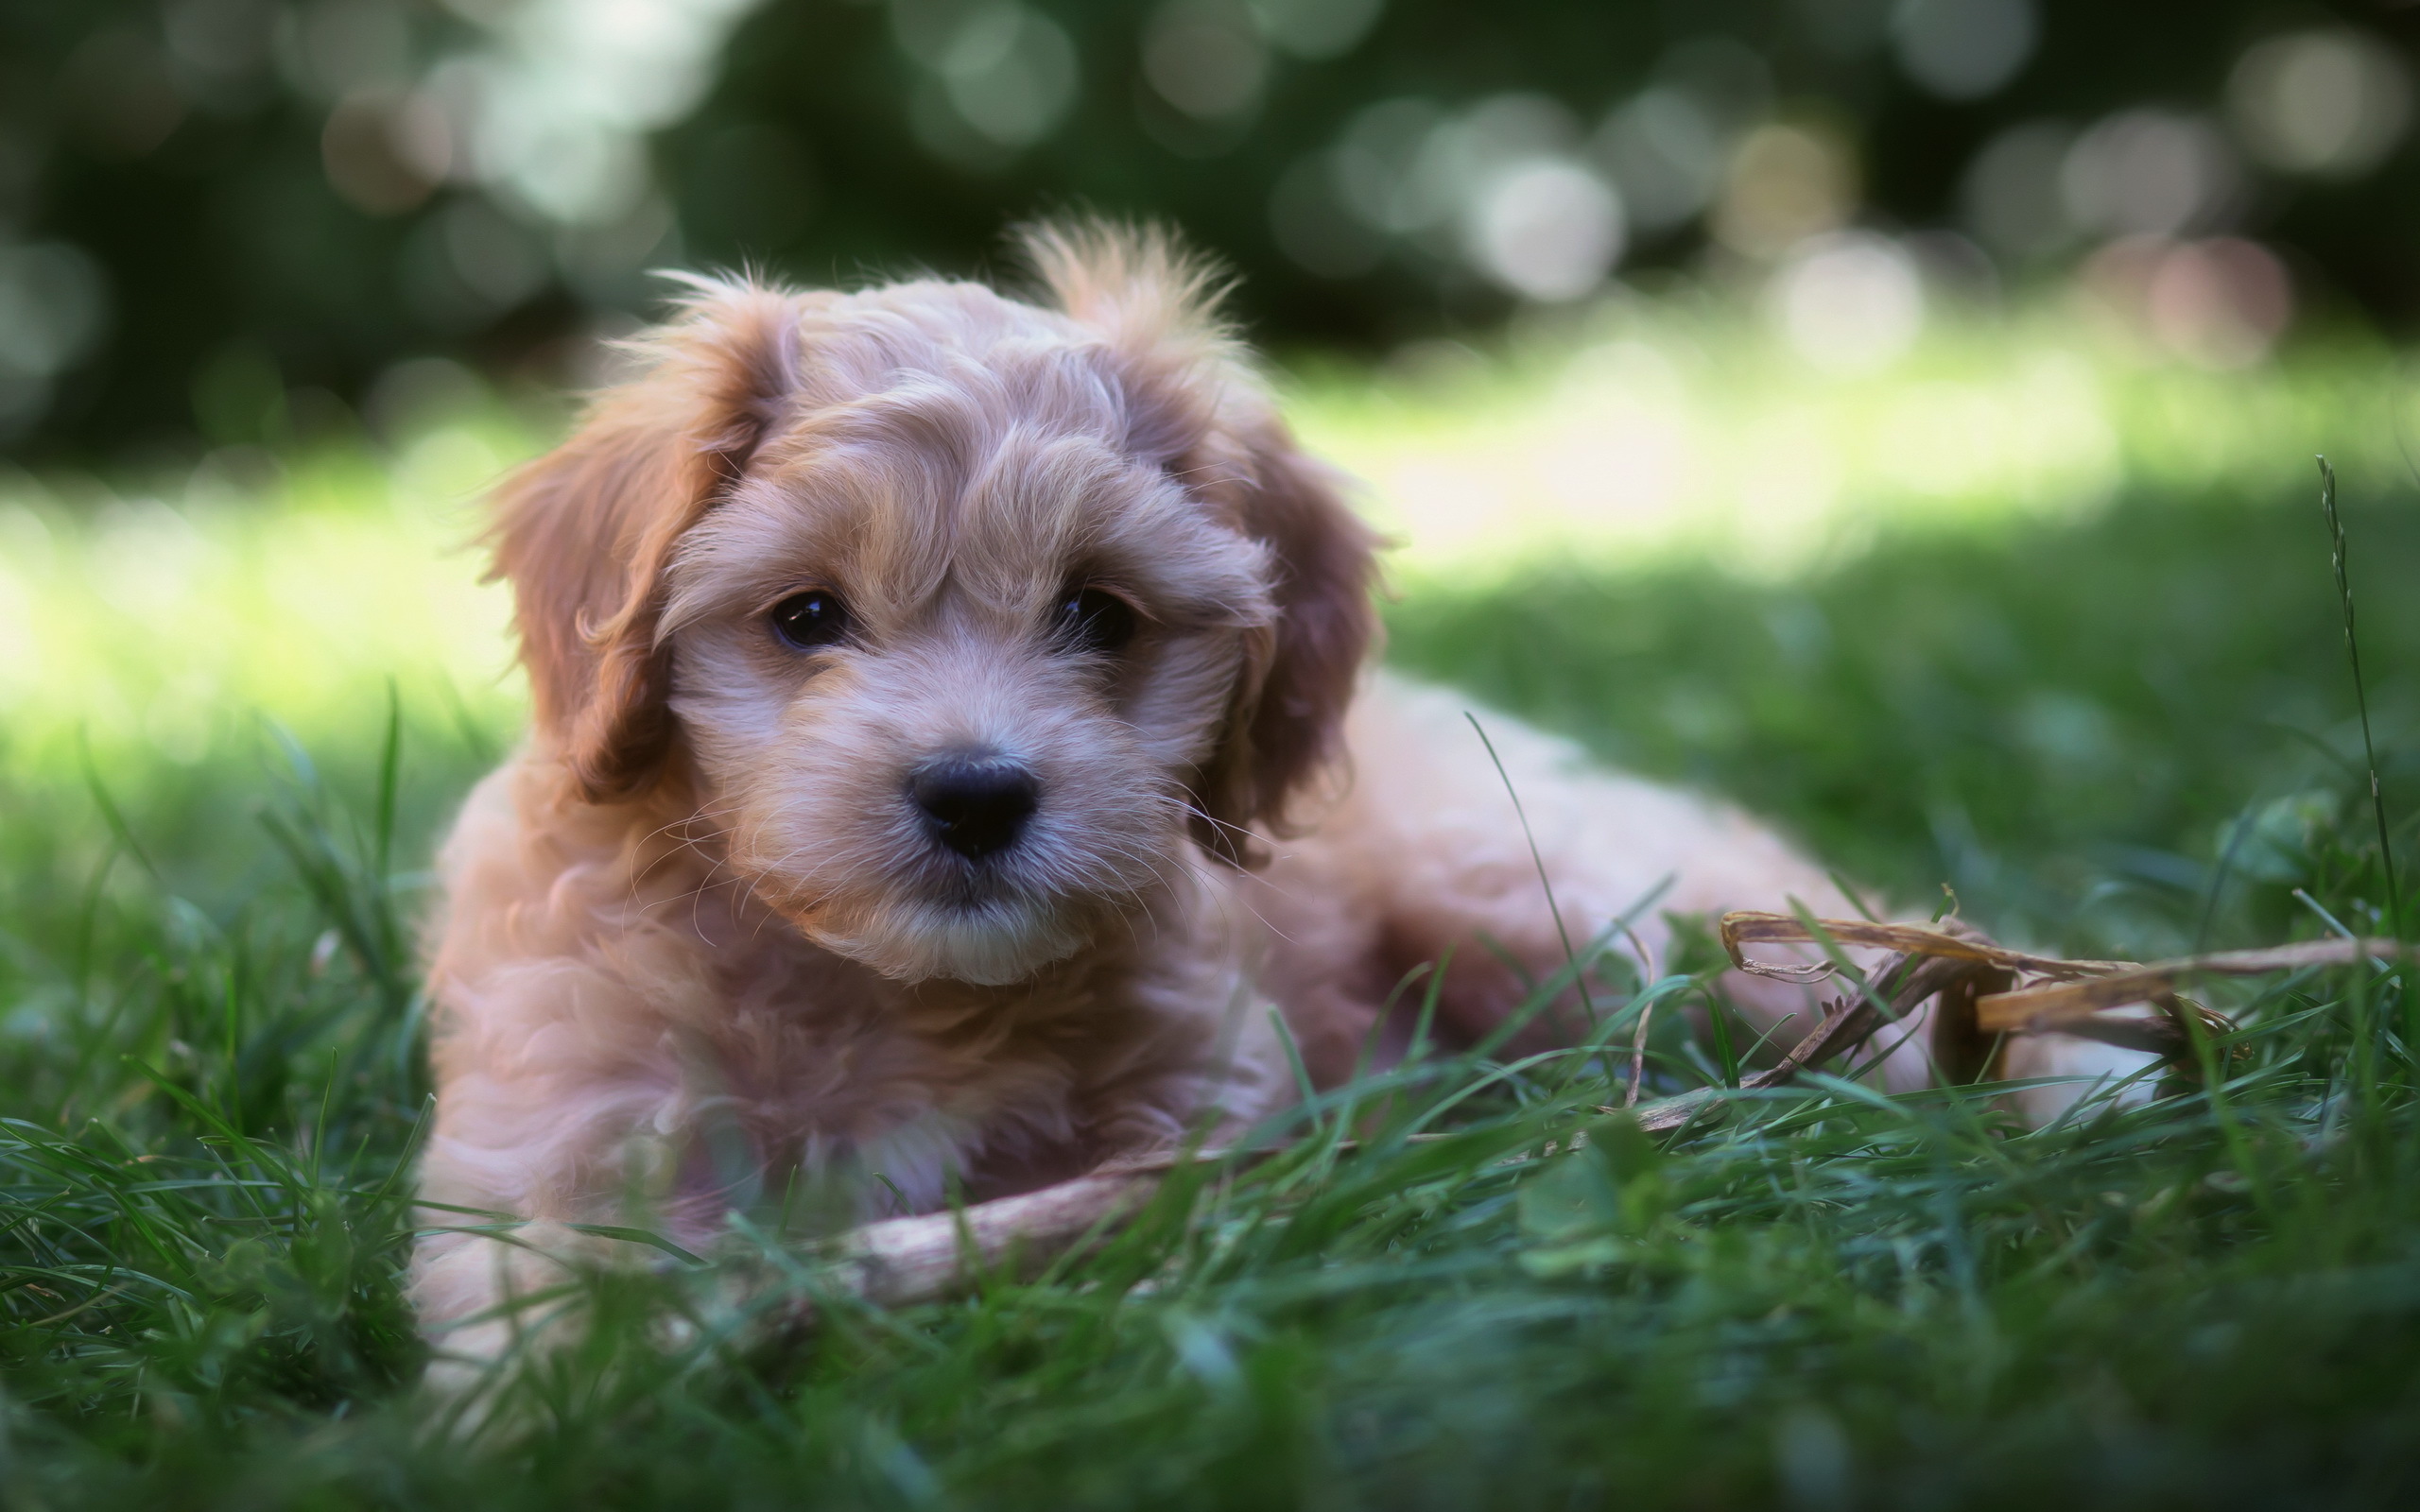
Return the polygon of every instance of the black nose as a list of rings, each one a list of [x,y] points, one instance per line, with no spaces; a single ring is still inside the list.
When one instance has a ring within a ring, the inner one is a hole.
[[[938,759],[920,767],[910,779],[909,795],[929,819],[934,835],[942,845],[973,860],[1012,846],[1038,804],[1039,785],[1032,774],[1019,763],[998,756],[957,756]]]

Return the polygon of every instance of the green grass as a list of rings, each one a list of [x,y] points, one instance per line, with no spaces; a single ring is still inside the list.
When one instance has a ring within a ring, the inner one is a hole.
[[[1971,913],[2001,932],[2084,950],[2177,954],[2204,937],[2281,938],[2297,911],[2282,882],[2334,888],[2345,880],[2303,870],[2314,827],[2357,836],[2375,826],[2315,472],[2288,472],[2271,495],[2134,496],[2083,520],[1905,532],[1844,564],[1777,584],[1742,582],[1712,565],[1668,566],[1646,575],[1541,569],[1506,587],[1418,580],[1392,619],[1393,659],[1582,738],[1606,759],[1723,792],[1794,825],[1821,854],[1930,912],[1946,880]],[[2349,508],[2347,528],[2384,785],[2407,836],[2420,792],[2420,595],[2409,591],[2420,556],[2420,503],[2408,488]],[[2214,863],[2236,849],[2223,884]]]
[[[778,1296],[820,1296],[810,1249],[742,1239],[716,1264],[599,1280],[591,1342],[516,1385],[518,1434],[445,1443],[410,1388],[423,1356],[399,1297],[407,1160],[425,1095],[408,935],[446,807],[511,734],[513,698],[427,650],[410,592],[308,610],[326,646],[304,646],[243,587],[421,531],[298,486],[285,514],[207,515],[204,544],[255,576],[218,596],[187,587],[174,613],[42,609],[37,627],[73,622],[0,754],[0,1507],[968,1506],[2376,1505],[2420,1492],[2420,1012],[2407,979],[2357,970],[2212,988],[2248,1052],[2220,1085],[2021,1135],[1973,1091],[1889,1100],[1834,1082],[1742,1100],[1730,1116],[1656,1148],[1600,1123],[1601,1065],[1433,1057],[1297,1116],[1291,1153],[1167,1194],[1146,1220],[1090,1261],[959,1302],[886,1314],[831,1301],[813,1339],[772,1340],[721,1283],[769,1271]],[[1928,914],[1947,881],[1968,915],[2016,942],[2140,955],[2371,927],[2384,893],[2315,478],[2293,455],[2189,482],[2140,468],[2090,507],[1903,519],[1783,575],[1679,552],[1637,567],[1415,564],[1390,613],[1393,658],[1647,770],[1719,788],[1780,819],[1855,874]],[[2420,796],[2420,501],[2377,465],[2348,472],[2345,519],[2389,819],[2411,898]],[[43,604],[64,603],[98,549],[67,506],[48,507]],[[1716,1060],[1664,1014],[1659,1075],[1678,1088]],[[216,679],[201,731],[159,699],[197,666]],[[1582,1156],[1513,1160],[1581,1126],[1597,1133]],[[179,627],[238,638],[206,665]],[[327,555],[259,565],[317,528]],[[244,670],[261,642],[292,655],[277,676]]]

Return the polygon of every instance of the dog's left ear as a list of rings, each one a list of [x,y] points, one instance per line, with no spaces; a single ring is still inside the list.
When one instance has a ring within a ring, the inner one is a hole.
[[[1241,347],[1218,311],[1227,280],[1161,229],[1093,222],[1028,226],[1019,236],[1058,306],[1098,332],[1115,353],[1130,394],[1133,449],[1157,457],[1269,553],[1273,617],[1248,630],[1246,655],[1221,737],[1193,782],[1194,835],[1208,851],[1240,867],[1255,862],[1252,837],[1285,831],[1288,801],[1340,753],[1342,717],[1377,627],[1371,599],[1377,538],[1343,502],[1338,475],[1301,452],[1245,362]]]
[[[1247,532],[1270,549],[1275,622],[1253,635],[1220,745],[1197,782],[1195,837],[1212,853],[1239,867],[1257,864],[1250,838],[1287,833],[1289,800],[1341,756],[1343,716],[1378,629],[1372,599],[1377,536],[1344,504],[1336,475],[1297,448],[1281,421],[1271,414],[1242,439],[1249,457],[1240,512]]]
[[[798,297],[747,284],[700,282],[674,320],[635,350],[648,366],[639,377],[601,395],[568,441],[508,477],[494,500],[492,576],[511,581],[523,662],[529,676],[537,730],[558,751],[579,795],[589,802],[622,801],[644,794],[659,775],[673,741],[668,650],[658,643],[666,568],[680,537],[735,485],[799,386]]]

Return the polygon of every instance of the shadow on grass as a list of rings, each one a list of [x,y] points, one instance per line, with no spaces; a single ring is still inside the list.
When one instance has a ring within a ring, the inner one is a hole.
[[[2307,883],[2313,827],[2342,826],[2349,839],[2370,821],[2355,706],[2315,487],[2308,502],[2129,500],[2081,522],[1887,539],[1850,563],[1782,585],[1745,582],[1708,565],[1620,574],[1553,569],[1486,589],[1418,581],[1390,611],[1391,661],[1576,737],[1602,759],[1719,792],[1786,823],[1830,862],[1929,913],[1949,883],[1970,913],[2006,934],[2149,954],[2191,945],[2230,839],[2237,851],[2218,920],[2252,938],[2275,937],[2287,906],[2261,884]],[[2353,580],[2391,819],[2410,833],[2420,779],[2420,498],[2347,509]]]

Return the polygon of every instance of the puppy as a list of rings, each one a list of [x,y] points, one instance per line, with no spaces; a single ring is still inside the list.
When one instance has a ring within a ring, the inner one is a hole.
[[[494,572],[510,581],[535,713],[528,744],[475,789],[441,857],[445,899],[430,968],[438,1102],[411,1289],[424,1321],[458,1359],[495,1354],[513,1335],[506,1303],[614,1246],[569,1226],[643,1222],[693,1247],[760,1194],[820,1178],[871,1217],[1015,1192],[1267,1112],[1295,1092],[1281,1020],[1315,1082],[1332,1085],[1402,1040],[1381,1010],[1407,971],[1449,956],[1438,1023],[1464,1040],[1500,1022],[1535,976],[1631,912],[1615,943],[1651,971],[1668,943],[1665,917],[1737,906],[1846,908],[1824,872],[1740,815],[1643,782],[1584,772],[1567,748],[1500,718],[1488,723],[1564,916],[1551,913],[1502,777],[1453,698],[1363,676],[1373,639],[1373,535],[1341,502],[1338,478],[1300,451],[1216,312],[1214,279],[1157,234],[1076,227],[1028,237],[1048,301],[1025,304],[976,284],[929,279],[847,294],[703,281],[643,348],[644,372],[600,398],[570,440],[507,481],[495,504]],[[1740,977],[1726,986],[1762,1026],[1813,1011],[1806,989]],[[509,1243],[467,1231],[463,1209],[519,1216]],[[1902,1087],[1927,1075],[1920,1035],[1885,1070]],[[1580,1026],[1561,1008],[1529,1027],[1537,1044]]]

